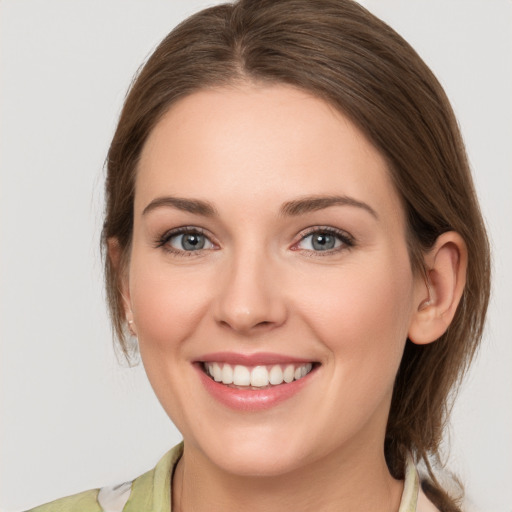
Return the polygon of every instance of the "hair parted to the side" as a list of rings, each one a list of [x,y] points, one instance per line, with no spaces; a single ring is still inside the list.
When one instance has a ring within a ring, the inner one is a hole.
[[[468,248],[467,284],[455,317],[447,332],[437,342],[419,346],[408,341],[397,376],[387,428],[385,450],[390,471],[397,479],[402,477],[406,453],[411,452],[418,460],[423,459],[430,471],[429,459],[438,459],[440,441],[453,395],[476,350],[481,338],[490,290],[490,259],[487,237],[475,193],[463,143],[453,111],[440,84],[418,55],[395,31],[352,0],[241,0],[233,4],[224,4],[201,11],[184,21],[165,38],[143,67],[129,91],[107,158],[106,213],[102,241],[105,250],[109,240],[115,240],[125,262],[130,251],[133,222],[134,186],[138,160],[145,142],[153,128],[173,103],[197,90],[242,82],[283,83],[304,89],[328,102],[350,118],[387,160],[392,179],[402,201],[408,223],[408,242],[413,270],[423,272],[423,255],[443,232],[454,230],[462,236]],[[126,354],[124,306],[118,283],[124,266],[114,266],[107,256],[105,263],[107,295],[114,329]],[[435,481],[425,489],[432,501],[443,511],[459,510],[457,503],[446,494]]]

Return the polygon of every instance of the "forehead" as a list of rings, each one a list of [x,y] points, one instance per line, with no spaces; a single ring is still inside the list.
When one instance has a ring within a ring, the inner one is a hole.
[[[363,201],[370,201],[397,213],[400,209],[400,202],[392,184],[385,160],[375,148],[347,117],[322,100],[304,91],[285,85],[258,86],[246,85],[204,90],[192,94],[173,105],[152,131],[145,145],[141,156],[136,183],[136,211],[156,197],[166,195],[191,196],[222,204],[238,202],[247,209],[253,203],[257,209],[274,202],[287,201],[291,196],[337,194],[354,196]]]

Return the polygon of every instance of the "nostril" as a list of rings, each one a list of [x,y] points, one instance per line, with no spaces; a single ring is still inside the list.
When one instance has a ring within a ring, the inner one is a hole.
[[[218,323],[223,327],[233,329],[241,331],[258,330],[263,330],[271,328],[275,324],[270,321],[263,321],[256,323],[253,325],[247,325],[235,324],[234,322],[230,323],[230,321],[222,320]]]

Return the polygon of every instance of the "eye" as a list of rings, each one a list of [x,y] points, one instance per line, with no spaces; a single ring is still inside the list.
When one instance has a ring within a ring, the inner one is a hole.
[[[162,236],[157,245],[159,247],[163,247],[170,252],[178,253],[189,252],[212,249],[216,248],[209,238],[197,228],[180,228],[166,233]]]
[[[297,243],[295,247],[302,250],[317,252],[337,251],[354,245],[353,238],[343,231],[332,228],[320,228],[310,232],[303,236],[301,240]]]

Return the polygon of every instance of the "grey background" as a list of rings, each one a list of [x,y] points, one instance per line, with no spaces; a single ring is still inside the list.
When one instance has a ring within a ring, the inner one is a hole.
[[[180,437],[153,396],[141,366],[131,369],[119,363],[113,350],[104,303],[98,245],[102,213],[103,162],[127,86],[139,65],[164,35],[185,16],[213,2],[144,0],[1,0],[0,5],[0,461],[0,511],[15,511],[89,488],[122,482],[148,470]],[[449,465],[465,482],[472,511],[505,512],[512,511],[512,313],[512,150],[512,2],[508,0],[368,0],[361,3],[388,22],[411,43],[439,77],[453,103],[463,131],[494,250],[494,289],[487,330],[481,353],[465,383],[453,413],[450,438]]]

